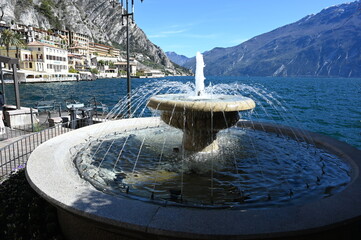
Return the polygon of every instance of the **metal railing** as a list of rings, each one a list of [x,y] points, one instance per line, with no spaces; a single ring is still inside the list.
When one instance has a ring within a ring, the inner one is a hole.
[[[22,137],[19,139],[1,148],[0,149],[0,177],[4,176],[17,169],[25,167],[27,161],[30,155],[34,149],[44,142],[52,138],[65,133],[69,132],[74,130],[70,127],[75,125],[70,121],[65,123],[59,124],[53,127],[45,129],[35,133],[31,133]],[[79,124],[79,119],[76,120]],[[82,118],[81,121],[85,121]]]

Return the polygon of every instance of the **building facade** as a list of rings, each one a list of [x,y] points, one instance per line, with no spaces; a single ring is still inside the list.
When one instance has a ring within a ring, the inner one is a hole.
[[[61,73],[65,74],[69,72],[68,63],[68,51],[50,44],[35,41],[28,44],[28,47],[32,52],[33,57],[39,62],[42,63],[44,71],[48,73]]]

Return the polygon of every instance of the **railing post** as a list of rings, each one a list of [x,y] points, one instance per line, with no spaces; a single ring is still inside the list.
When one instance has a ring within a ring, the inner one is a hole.
[[[13,77],[14,85],[14,89],[16,104],[17,109],[20,109],[21,107],[20,102],[19,85],[17,74],[17,64],[13,64],[12,69],[13,67]]]
[[[31,117],[30,115],[31,119],[31,126],[32,132],[34,132],[34,128],[33,115],[33,110],[34,109],[30,108],[30,113]]]
[[[70,109],[71,115],[71,120],[70,118],[71,122],[71,128],[74,129],[75,129],[77,124],[76,121],[76,108],[74,106]]]

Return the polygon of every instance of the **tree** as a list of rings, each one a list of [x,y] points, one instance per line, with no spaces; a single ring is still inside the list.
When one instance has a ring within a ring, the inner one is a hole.
[[[19,49],[25,46],[25,44],[22,38],[22,35],[15,32],[9,29],[6,29],[2,31],[1,36],[0,43],[5,46],[8,58],[11,45],[16,47],[16,53],[18,57]]]
[[[15,38],[14,37],[14,33],[13,31],[9,29],[6,29],[2,31],[1,36],[1,45],[4,45],[6,49],[7,55],[8,58],[9,56],[9,54],[10,46],[14,45]]]
[[[24,48],[25,48],[26,45],[22,35],[18,33],[15,33],[14,36],[14,45],[16,48],[16,55],[19,60],[20,58],[19,53],[19,49]]]

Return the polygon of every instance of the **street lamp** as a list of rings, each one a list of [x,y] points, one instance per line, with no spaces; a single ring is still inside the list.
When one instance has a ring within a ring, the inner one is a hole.
[[[128,115],[130,118],[131,114],[131,87],[130,66],[130,56],[129,51],[130,47],[129,40],[129,20],[130,16],[132,19],[132,23],[134,23],[134,0],[131,0],[131,11],[129,11],[129,0],[125,0],[125,12],[123,12],[124,6],[124,0],[121,0],[122,14],[122,23],[124,26],[124,18],[126,18],[126,25],[127,23],[126,30],[126,48],[127,68],[127,87],[128,107]],[[118,0],[111,0],[113,7],[115,7]],[[140,1],[143,2],[143,0]]]

